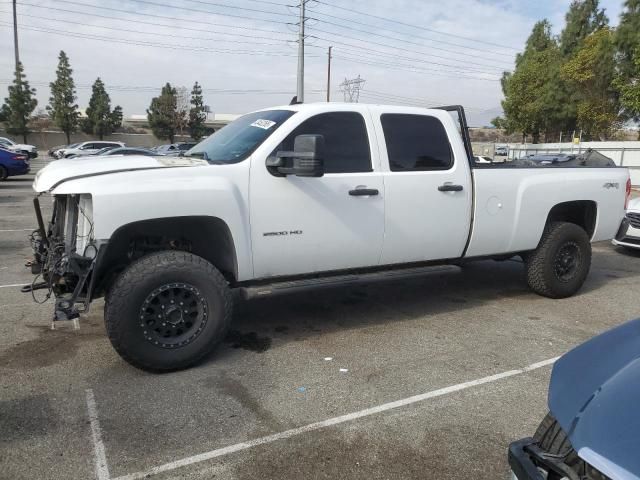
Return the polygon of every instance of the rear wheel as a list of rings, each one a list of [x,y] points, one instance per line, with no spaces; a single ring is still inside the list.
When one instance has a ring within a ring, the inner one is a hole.
[[[606,480],[606,477],[582,460],[577,454],[573,448],[565,432],[560,426],[555,418],[549,412],[541,423],[534,435],[534,439],[544,452],[562,457],[564,463],[576,472],[581,479],[590,480]],[[546,480],[560,480],[562,477],[552,472]]]
[[[224,337],[231,318],[232,306],[231,294],[227,282],[220,272],[208,262],[200,257],[182,251],[165,251],[146,256],[130,265],[120,276],[110,290],[105,305],[105,321],[110,341],[122,358],[134,366],[148,371],[170,371],[186,368],[198,362],[208,355]]]
[[[0,166],[0,181],[5,180],[8,176],[8,172],[6,168],[2,166]]]
[[[529,287],[538,294],[552,298],[566,298],[577,292],[583,284],[589,271],[591,262],[591,247],[589,238],[585,230],[576,224],[563,222],[554,222],[547,226],[537,249],[526,255],[526,274]]]

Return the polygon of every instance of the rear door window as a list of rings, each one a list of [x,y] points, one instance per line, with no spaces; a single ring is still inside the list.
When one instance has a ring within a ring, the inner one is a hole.
[[[381,119],[388,154],[390,170],[398,172],[403,171],[414,171],[447,170],[453,166],[453,153],[444,126],[439,119],[431,116],[410,114],[382,114]]]

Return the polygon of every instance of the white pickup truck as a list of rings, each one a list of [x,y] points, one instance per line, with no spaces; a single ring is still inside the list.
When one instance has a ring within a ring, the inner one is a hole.
[[[630,186],[628,170],[614,167],[511,166],[507,164],[474,164],[462,107],[430,109],[372,105],[323,103],[277,107],[246,114],[189,150],[184,157],[149,157],[95,158],[56,161],[38,172],[33,186],[38,195],[53,194],[54,215],[45,225],[37,197],[34,201],[39,227],[32,236],[35,258],[33,269],[45,279],[23,290],[45,288],[56,295],[54,319],[73,319],[88,308],[91,301],[105,295],[105,321],[109,337],[117,352],[128,362],[145,370],[162,371],[185,368],[205,357],[224,336],[232,316],[231,289],[241,289],[246,297],[421,274],[436,265],[461,263],[472,259],[523,257],[529,286],[538,294],[558,299],[572,295],[582,286],[591,264],[590,242],[613,239],[623,219]]]

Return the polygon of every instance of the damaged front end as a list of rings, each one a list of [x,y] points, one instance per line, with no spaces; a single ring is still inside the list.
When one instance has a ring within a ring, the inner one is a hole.
[[[92,274],[99,256],[100,246],[94,238],[92,198],[88,194],[74,194],[72,195],[54,195],[53,200],[53,213],[50,221],[45,225],[42,215],[39,196],[34,199],[34,204],[38,227],[30,236],[34,257],[30,264],[32,271],[36,276],[32,284],[24,287],[22,291],[27,292],[43,289],[48,291],[47,298],[54,294],[55,300],[54,321],[77,319],[81,313],[88,311],[91,298],[92,284]]]

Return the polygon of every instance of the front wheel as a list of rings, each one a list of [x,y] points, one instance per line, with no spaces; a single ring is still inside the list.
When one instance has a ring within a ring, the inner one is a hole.
[[[589,238],[585,230],[576,224],[564,222],[554,222],[547,226],[537,249],[526,255],[526,274],[529,287],[538,294],[551,298],[566,298],[577,292],[583,284],[590,269],[592,251]]]
[[[146,256],[131,264],[119,277],[109,292],[105,305],[105,320],[108,336],[115,349],[124,360],[140,369],[159,372],[183,369],[193,365],[207,356],[224,337],[232,315],[232,298],[227,282],[220,272],[206,260],[190,253],[178,251],[164,251]]]

